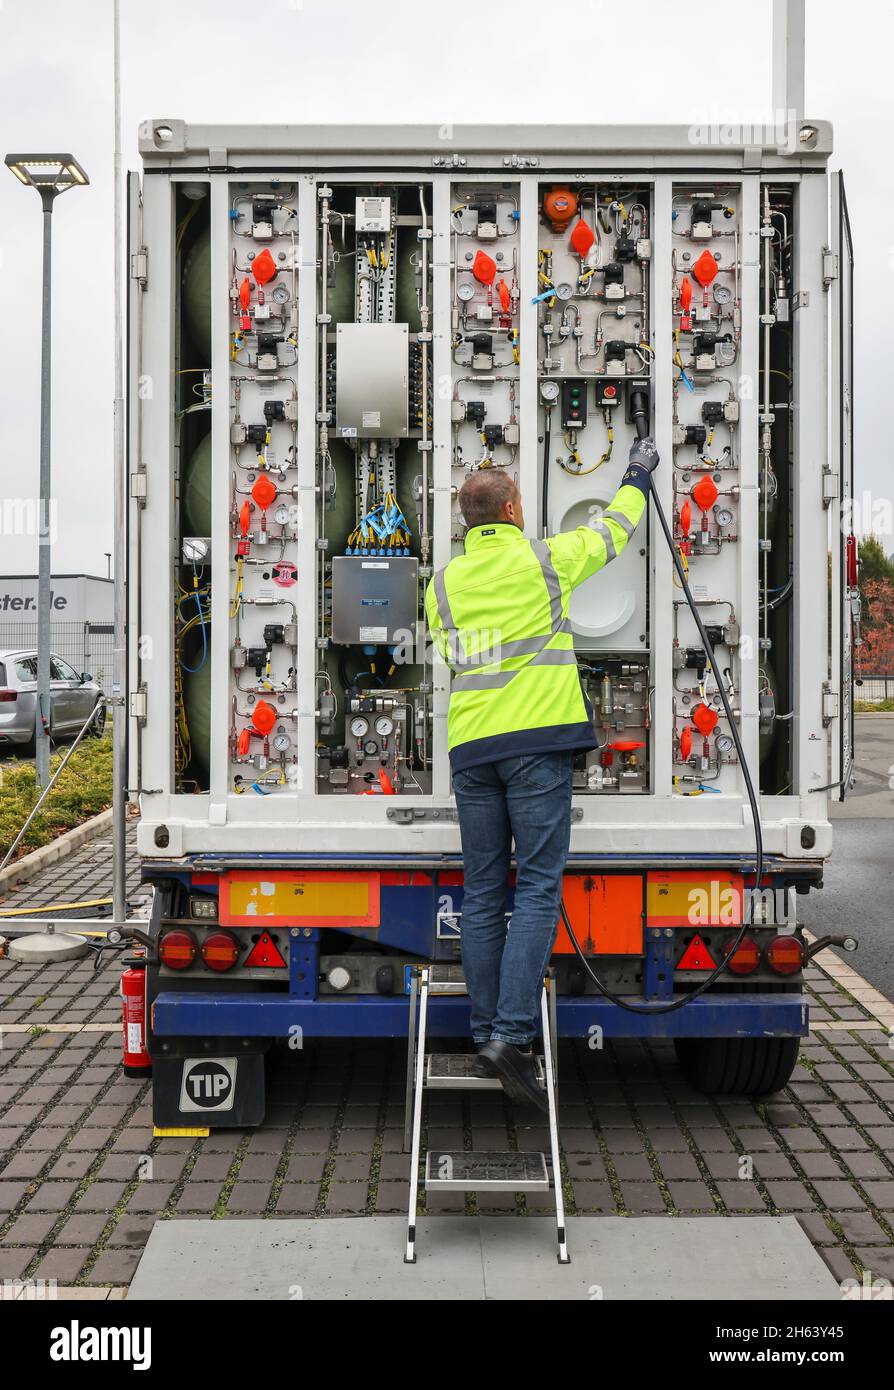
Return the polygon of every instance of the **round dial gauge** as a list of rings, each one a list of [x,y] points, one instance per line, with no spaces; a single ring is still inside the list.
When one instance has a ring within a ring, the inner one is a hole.
[[[287,302],[289,298],[289,291],[285,285],[279,285],[274,287],[271,293],[272,299],[278,304],[283,304]]]
[[[369,739],[364,744],[364,752],[366,756],[371,757],[375,756],[378,752],[378,745],[374,739]]]
[[[573,285],[568,282],[561,282],[555,286],[555,295],[561,300],[566,300],[570,299],[574,291]]]
[[[393,720],[387,716],[380,716],[375,723],[375,731],[379,736],[384,738],[390,736],[394,727]]]
[[[552,380],[545,380],[540,383],[540,393],[543,400],[548,403],[553,403],[558,399],[559,393],[559,382]]]
[[[728,304],[732,301],[733,294],[730,287],[722,284],[716,284],[713,291],[713,296],[717,304],[724,305]]]
[[[715,744],[718,751],[723,754],[729,753],[734,748],[734,739],[728,734],[722,733],[715,736]]]
[[[350,731],[353,736],[358,739],[362,738],[367,734],[369,727],[369,721],[364,717],[360,716],[352,719],[350,725]]]
[[[185,563],[200,564],[204,562],[207,557],[209,548],[205,539],[198,537],[187,537],[183,539],[182,548],[183,559]]]
[[[714,510],[714,515],[717,526],[725,528],[732,524],[734,517],[730,509],[723,507],[716,507]]]
[[[286,733],[278,733],[273,740],[273,746],[276,751],[282,753],[288,751],[291,747],[291,737]]]
[[[277,524],[284,526],[288,524],[290,517],[290,510],[287,504],[283,503],[276,508],[274,515],[274,519]]]
[[[475,293],[475,287],[470,281],[462,281],[457,286],[456,291],[457,297],[460,301],[465,302],[471,301],[474,297]]]

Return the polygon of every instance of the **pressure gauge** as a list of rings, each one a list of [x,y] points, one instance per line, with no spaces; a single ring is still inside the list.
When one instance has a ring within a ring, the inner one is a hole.
[[[713,291],[713,295],[715,302],[719,305],[727,305],[732,301],[733,293],[729,286],[722,284],[715,284]]]
[[[714,517],[717,525],[721,528],[725,528],[731,525],[734,519],[733,513],[730,509],[723,507],[714,507]]]
[[[373,757],[377,754],[379,750],[377,742],[373,739],[370,739],[365,742],[363,747],[364,753],[367,757]]]
[[[206,539],[199,537],[184,537],[182,544],[182,555],[184,563],[196,565],[201,564],[207,559],[209,547]]]
[[[275,303],[282,305],[286,303],[290,297],[288,289],[285,285],[279,285],[274,287],[271,293],[271,297]]]
[[[734,747],[734,740],[729,734],[723,733],[715,735],[715,745],[718,752],[725,755],[729,753]]]
[[[287,504],[282,503],[276,507],[274,514],[274,519],[276,523],[282,526],[286,526],[289,522],[290,518],[290,509]]]
[[[350,731],[353,737],[360,739],[364,737],[367,733],[369,728],[369,721],[364,717],[360,716],[352,719],[350,726]]]
[[[569,299],[573,296],[574,288],[570,282],[561,282],[555,286],[555,293],[557,298],[564,301]]]
[[[457,286],[456,290],[457,298],[463,302],[469,302],[474,298],[475,292],[475,287],[470,281],[462,281]]]
[[[389,737],[393,731],[394,727],[393,720],[387,716],[381,716],[375,720],[375,730],[378,735],[383,738]]]
[[[559,382],[548,379],[540,382],[540,392],[542,400],[547,404],[552,405],[558,400],[559,394]]]
[[[286,733],[278,733],[273,740],[273,748],[280,753],[286,753],[291,747],[291,737]]]

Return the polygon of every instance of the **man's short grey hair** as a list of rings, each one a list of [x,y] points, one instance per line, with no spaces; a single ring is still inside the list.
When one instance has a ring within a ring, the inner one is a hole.
[[[515,502],[519,494],[516,484],[503,468],[478,469],[468,477],[459,492],[459,504],[462,515],[468,528],[503,520],[503,510],[507,502]]]

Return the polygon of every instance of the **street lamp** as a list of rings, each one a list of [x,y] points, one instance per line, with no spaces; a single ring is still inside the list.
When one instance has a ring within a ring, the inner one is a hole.
[[[43,255],[40,457],[38,534],[39,544],[38,615],[38,697],[35,721],[36,780],[38,786],[45,787],[49,780],[51,543],[50,507],[51,497],[51,298],[52,214],[55,198],[69,189],[90,183],[86,172],[71,154],[8,154],[4,161],[19,181],[39,192],[43,210]]]

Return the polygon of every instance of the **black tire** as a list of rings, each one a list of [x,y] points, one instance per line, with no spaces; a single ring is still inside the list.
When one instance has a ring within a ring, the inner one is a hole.
[[[106,709],[104,703],[98,702],[95,708],[93,719],[88,729],[88,736],[97,737],[102,737],[104,732],[106,720]]]
[[[789,1082],[799,1055],[800,1039],[796,1037],[778,1038],[716,1038],[704,1039],[674,1038],[674,1046],[681,1071],[688,1082],[698,1090],[708,1094],[765,1096],[779,1091]]]

